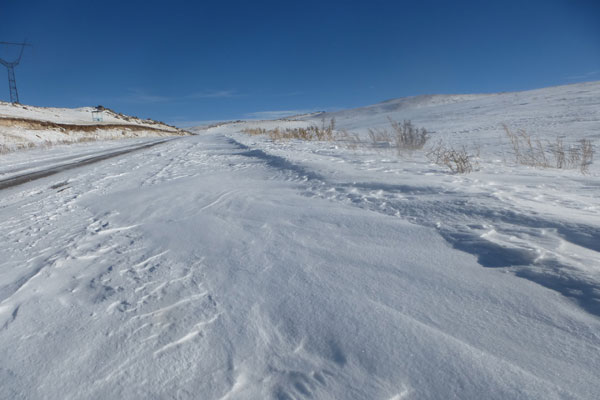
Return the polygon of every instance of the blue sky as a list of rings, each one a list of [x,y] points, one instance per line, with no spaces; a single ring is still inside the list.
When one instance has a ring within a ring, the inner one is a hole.
[[[300,1],[112,1],[1,1],[0,41],[20,41],[25,38],[34,46],[27,49],[16,72],[21,103],[43,106],[75,107],[100,104],[125,113],[185,125],[200,121],[274,116],[287,111],[333,110],[370,104],[391,98],[422,94],[512,91],[600,79],[600,1],[559,0],[529,1]],[[8,87],[4,72],[0,79],[0,100],[8,100]],[[0,46],[0,57],[11,58],[11,49]]]

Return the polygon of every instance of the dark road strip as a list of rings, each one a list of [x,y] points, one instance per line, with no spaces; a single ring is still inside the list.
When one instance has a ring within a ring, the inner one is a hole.
[[[132,148],[117,151],[88,158],[82,160],[53,167],[43,170],[20,175],[3,180],[0,181],[0,190],[5,189],[19,185],[35,180],[53,175],[60,172],[88,165],[125,154],[149,148],[166,142],[173,139],[167,139],[160,141],[151,143]]]

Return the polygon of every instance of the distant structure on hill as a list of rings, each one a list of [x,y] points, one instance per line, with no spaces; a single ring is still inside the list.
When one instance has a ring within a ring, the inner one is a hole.
[[[13,103],[19,103],[19,99],[18,94],[15,77],[14,69],[19,63],[21,59],[25,46],[30,46],[29,44],[25,43],[0,42],[1,45],[8,45],[21,46],[21,48],[17,59],[11,62],[0,58],[0,63],[6,67],[8,71],[8,76],[10,96],[10,101]]]
[[[95,122],[102,122],[103,120],[104,109],[97,108],[92,110],[92,120]]]

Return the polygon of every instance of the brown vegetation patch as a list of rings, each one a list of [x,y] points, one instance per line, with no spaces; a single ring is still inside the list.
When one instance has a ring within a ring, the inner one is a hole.
[[[75,132],[96,132],[100,130],[118,130],[133,131],[137,132],[142,131],[149,131],[163,134],[159,136],[167,135],[182,136],[191,134],[184,130],[175,127],[163,128],[152,127],[143,125],[127,124],[73,124],[57,123],[49,121],[11,117],[0,117],[0,126],[15,127],[20,127],[32,130],[50,130],[59,131],[64,133]]]

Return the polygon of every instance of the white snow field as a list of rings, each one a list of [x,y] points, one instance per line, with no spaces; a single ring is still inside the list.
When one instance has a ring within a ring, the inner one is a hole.
[[[585,137],[597,141],[600,128],[600,84],[596,82],[519,93],[406,99],[334,114],[339,126],[364,135],[369,127],[383,126],[388,115],[397,120],[408,119],[432,131],[432,141],[441,138],[456,145],[480,146],[479,166],[473,174],[452,174],[427,160],[421,151],[399,157],[390,149],[361,146],[352,149],[342,142],[271,141],[267,135],[251,136],[240,131],[249,127],[300,126],[319,122],[321,115],[294,120],[225,124],[147,148],[0,190],[0,399],[597,399],[600,393],[600,173],[597,160],[586,175],[576,170],[527,167],[511,161],[510,147],[497,124],[505,123],[551,140],[559,133],[571,142]],[[3,155],[0,159],[0,181],[21,171],[39,170],[76,156],[110,151],[106,144],[89,143]]]

